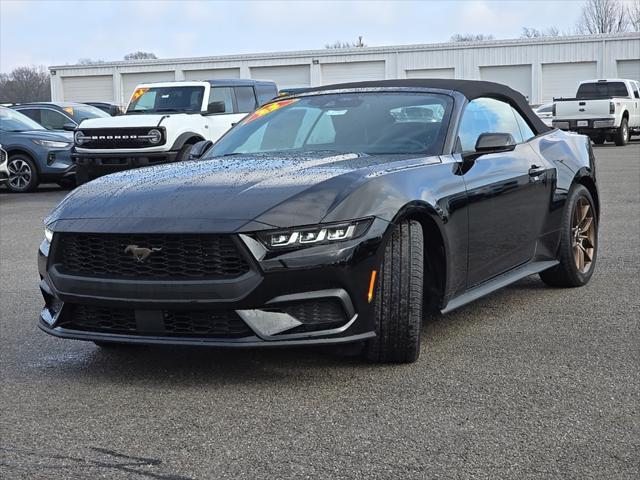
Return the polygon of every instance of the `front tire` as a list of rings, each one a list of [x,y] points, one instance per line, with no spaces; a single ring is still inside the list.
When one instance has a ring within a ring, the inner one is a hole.
[[[9,172],[8,178],[6,185],[9,190],[16,193],[23,193],[30,192],[36,189],[39,183],[39,178],[37,169],[32,159],[24,154],[19,153],[9,157],[7,165]]]
[[[184,161],[189,159],[189,156],[191,151],[193,147],[193,144],[185,144],[179,151],[177,155],[176,156],[176,162],[179,162]]]
[[[598,228],[598,222],[594,202],[588,189],[582,185],[576,185],[570,194],[563,214],[559,252],[559,258],[560,264],[539,274],[545,284],[555,287],[569,288],[583,286],[589,282],[595,268],[598,244],[597,240]]]
[[[615,144],[618,146],[624,146],[628,143],[629,139],[629,133],[628,122],[627,118],[622,118],[620,126],[617,131],[615,137]]]
[[[595,145],[602,145],[605,143],[606,139],[606,137],[604,136],[595,136],[591,138]]]
[[[412,363],[418,359],[420,351],[420,329],[422,321],[423,298],[424,245],[422,228],[418,222],[409,220],[401,223],[396,226],[386,247],[382,264],[375,296],[375,311],[376,337],[368,341],[364,352],[367,359],[376,362]]]

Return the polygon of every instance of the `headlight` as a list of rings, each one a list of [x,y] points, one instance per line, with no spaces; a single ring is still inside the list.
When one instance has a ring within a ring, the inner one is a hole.
[[[74,138],[76,145],[82,145],[85,140],[86,137],[85,137],[83,132],[78,130],[79,131],[75,131],[74,136]]]
[[[44,235],[45,239],[48,243],[51,243],[53,236],[53,231],[46,227],[45,227],[44,231]]]
[[[270,249],[287,249],[324,244],[348,240],[362,236],[367,230],[371,223],[371,218],[333,224],[323,224],[314,226],[294,228],[285,230],[257,232],[257,236],[264,245]]]
[[[69,147],[72,145],[70,142],[52,141],[48,140],[32,139],[34,143],[44,147],[51,148],[57,148],[64,149]]]
[[[157,129],[153,129],[148,132],[148,141],[151,143],[156,144],[160,142],[162,138],[162,133]]]

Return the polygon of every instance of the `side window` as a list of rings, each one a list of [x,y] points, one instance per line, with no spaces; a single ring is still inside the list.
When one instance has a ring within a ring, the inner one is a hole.
[[[233,105],[233,92],[231,87],[212,87],[210,91],[209,104],[216,102],[223,102],[225,107],[224,113],[230,114],[234,112]]]
[[[258,105],[263,105],[277,96],[277,88],[273,85],[256,85],[256,91],[258,99]]]
[[[525,142],[536,136],[535,134],[528,124],[518,111],[512,108],[513,114],[515,117],[518,125],[524,142]]]
[[[255,95],[253,87],[235,87],[235,91],[238,111],[240,113],[246,113],[253,112],[257,107]]]
[[[71,122],[68,118],[60,113],[47,109],[43,109],[41,112],[41,125],[49,130],[62,130],[64,125]]]
[[[27,108],[23,109],[19,109],[18,111],[23,114],[40,124],[41,124],[41,110],[33,108]]]
[[[463,152],[471,152],[475,150],[476,143],[480,135],[484,133],[508,133],[512,135],[516,143],[521,143],[523,140],[522,135],[515,116],[512,107],[506,103],[492,98],[479,98],[470,102],[466,107],[461,120],[458,135],[460,144]]]

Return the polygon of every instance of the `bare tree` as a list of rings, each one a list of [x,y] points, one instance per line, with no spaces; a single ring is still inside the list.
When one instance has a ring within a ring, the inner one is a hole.
[[[84,58],[82,58],[78,60],[77,64],[80,65],[92,65],[105,63],[104,60],[98,59]]]
[[[463,42],[480,41],[484,41],[493,40],[495,36],[488,34],[455,34],[450,37],[450,42]]]
[[[0,74],[0,103],[18,103],[38,101],[50,101],[51,97],[50,82],[50,76],[48,70],[43,66],[21,67],[15,69],[8,74]]]
[[[622,1],[618,0],[587,0],[582,9],[582,13],[576,25],[576,29],[577,33],[586,35],[591,34],[613,33],[624,32],[628,30],[628,23],[627,12]]]
[[[553,26],[548,28],[544,30],[540,30],[535,28],[527,27],[522,27],[522,31],[521,38],[529,38],[552,37],[556,37],[560,35],[560,31],[557,27]]]
[[[640,31],[640,0],[635,0],[628,4],[628,15],[629,21],[631,28],[635,31]]]
[[[137,51],[137,52],[130,53],[124,56],[124,60],[126,61],[133,60],[137,60],[156,59],[158,58],[154,53],[150,52]]]
[[[325,47],[327,49],[353,48],[366,47],[366,44],[364,44],[362,36],[359,36],[357,42],[347,42],[337,41],[332,44],[326,44]]]

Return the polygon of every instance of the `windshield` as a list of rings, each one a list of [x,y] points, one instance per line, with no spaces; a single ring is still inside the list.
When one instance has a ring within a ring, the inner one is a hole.
[[[449,96],[438,94],[416,93],[372,92],[368,93],[348,93],[319,95],[276,101],[266,105],[247,117],[235,128],[226,135],[211,149],[206,158],[235,154],[249,154],[275,152],[310,151],[352,152],[371,154],[418,154],[432,155],[441,153],[453,101]]]
[[[42,126],[23,114],[11,109],[0,107],[0,130],[14,132],[37,130],[45,130]]]
[[[173,86],[171,87],[151,87],[137,88],[133,94],[126,113],[143,113],[201,112],[204,93],[204,87],[200,86]]]
[[[629,96],[625,83],[621,82],[595,82],[593,83],[586,83],[579,86],[577,93],[576,98],[580,99],[599,98],[624,97]]]
[[[95,107],[88,105],[71,105],[63,107],[63,109],[67,114],[71,116],[74,121],[79,124],[85,119],[98,118],[110,117],[110,115],[103,111]]]

